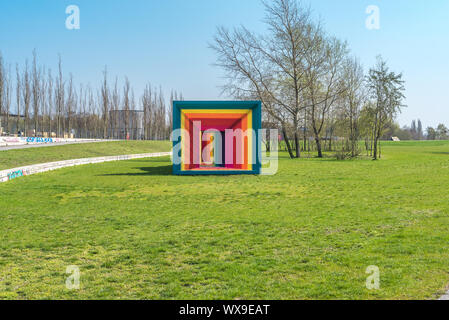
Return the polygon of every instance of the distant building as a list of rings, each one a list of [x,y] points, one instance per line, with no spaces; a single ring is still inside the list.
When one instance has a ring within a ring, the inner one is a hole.
[[[144,140],[144,112],[141,110],[111,110],[109,113],[109,137],[113,139],[127,139],[128,135],[130,140]]]
[[[7,115],[5,114],[0,114],[0,135],[13,135],[18,134],[17,121],[20,116],[21,130],[23,130],[24,116],[22,115],[19,116],[15,114],[9,114],[8,121],[7,120]],[[8,129],[7,127],[7,123],[9,127]]]

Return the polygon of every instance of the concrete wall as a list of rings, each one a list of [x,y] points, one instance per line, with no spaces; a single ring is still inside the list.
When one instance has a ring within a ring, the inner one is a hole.
[[[81,165],[98,163],[114,161],[118,161],[135,159],[144,158],[159,157],[171,155],[171,152],[167,152],[163,153],[137,154],[132,155],[128,155],[112,156],[92,158],[77,159],[53,162],[33,165],[26,166],[0,171],[0,183],[15,179],[23,176],[50,171],[62,168],[76,166]]]
[[[0,137],[0,147],[5,146],[17,146],[31,144],[42,144],[65,143],[71,143],[92,142],[110,141],[112,140],[88,139],[71,139],[57,138],[23,137]]]

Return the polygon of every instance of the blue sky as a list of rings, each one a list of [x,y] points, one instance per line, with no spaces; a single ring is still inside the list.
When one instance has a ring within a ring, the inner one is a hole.
[[[73,73],[76,82],[90,83],[95,86],[99,84],[102,70],[107,64],[111,79],[117,75],[121,80],[127,74],[138,96],[147,82],[165,89],[167,98],[171,89],[181,91],[186,99],[199,100],[228,98],[220,95],[220,87],[223,83],[221,70],[213,66],[215,55],[207,46],[212,41],[216,26],[221,25],[231,27],[243,24],[253,31],[263,32],[266,28],[262,22],[264,11],[259,0],[102,0],[19,0],[9,1],[1,0],[0,5],[0,49],[7,63],[24,63],[26,57],[30,59],[33,48],[37,50],[40,62],[52,68],[55,73],[58,53],[62,54],[64,71]],[[347,40],[354,55],[358,56],[367,70],[374,63],[376,55],[382,54],[393,70],[404,73],[408,108],[404,109],[398,120],[402,125],[411,123],[412,119],[421,118],[425,126],[434,126],[441,122],[449,123],[449,0],[422,1],[418,0],[312,0],[310,4],[315,16],[321,19],[329,32],[342,39]],[[65,29],[66,7],[73,4],[79,6],[81,21],[80,30],[69,30]],[[377,5],[380,9],[380,30],[368,30],[365,26],[367,5]]]

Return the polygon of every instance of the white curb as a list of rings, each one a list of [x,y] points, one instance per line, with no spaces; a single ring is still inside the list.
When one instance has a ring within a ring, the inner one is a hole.
[[[171,155],[171,152],[167,152],[163,153],[155,153],[141,154],[127,155],[111,156],[92,158],[77,159],[45,163],[26,166],[0,171],[0,183],[5,182],[20,177],[28,175],[50,171],[62,168],[88,164],[101,163],[103,162],[118,161],[136,159],[143,158],[147,158],[167,156]]]
[[[449,301],[449,290],[447,293],[438,299],[439,300],[444,300]]]
[[[23,137],[0,137],[0,147],[15,146],[38,145],[57,145],[61,143],[78,143],[99,142],[106,142],[117,141],[119,140],[95,139],[89,139],[57,138]]]

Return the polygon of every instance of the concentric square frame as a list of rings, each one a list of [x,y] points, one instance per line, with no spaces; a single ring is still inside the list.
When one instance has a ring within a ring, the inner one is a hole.
[[[178,175],[239,175],[243,174],[252,175],[258,175],[261,171],[259,137],[259,129],[261,129],[261,118],[262,114],[261,101],[173,101],[173,130],[179,129],[183,129],[187,132],[192,132],[190,127],[193,121],[201,121],[202,125],[202,130],[215,129],[220,131],[226,129],[239,129],[250,132],[249,136],[243,141],[243,151],[244,157],[243,164],[239,165],[235,164],[227,164],[222,168],[213,168],[207,169],[195,167],[190,160],[190,164],[185,164],[187,156],[192,160],[192,152],[188,148],[193,143],[185,143],[187,138],[183,135],[173,141],[173,149],[177,151],[176,145],[181,144],[180,152],[178,155],[182,160],[181,164],[173,163],[173,174]],[[234,162],[236,156],[234,151]],[[191,134],[188,138],[192,139]]]

